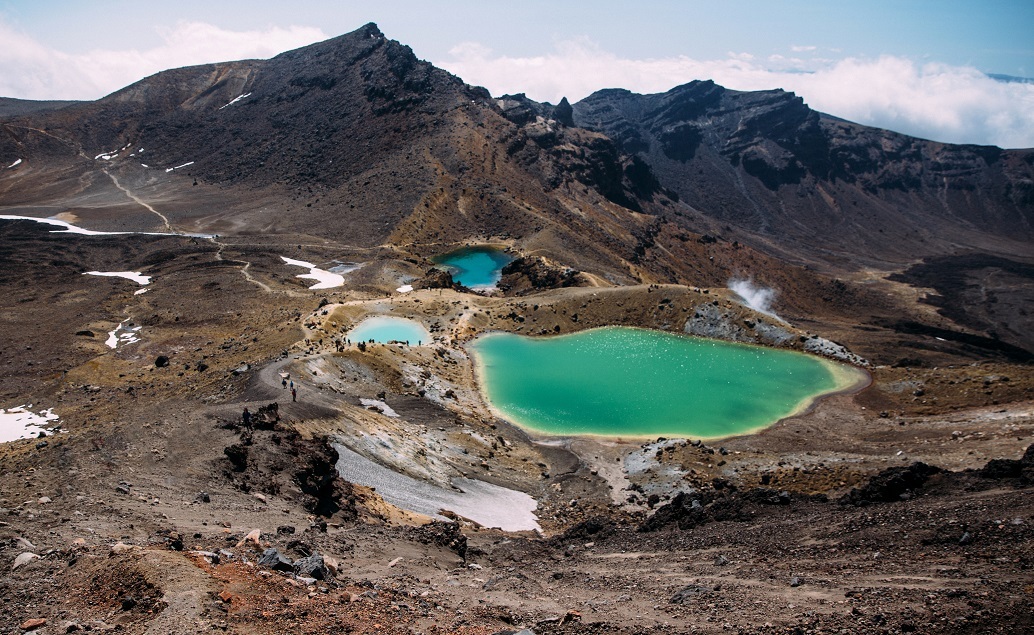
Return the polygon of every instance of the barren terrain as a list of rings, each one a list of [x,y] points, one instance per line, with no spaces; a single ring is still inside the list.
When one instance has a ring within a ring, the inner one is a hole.
[[[52,410],[59,418],[46,435],[0,445],[0,632],[573,634],[578,633],[1022,633],[1034,629],[1034,375],[1030,343],[1030,152],[935,144],[822,118],[790,94],[733,92],[696,82],[657,97],[605,92],[573,107],[491,95],[431,66],[369,25],[351,34],[267,60],[209,65],[160,73],[96,102],[35,104],[5,100],[0,128],[0,215],[63,221],[101,233],[79,234],[27,219],[0,219],[0,409]],[[810,351],[857,366],[868,381],[754,434],[723,439],[559,438],[533,435],[495,416],[479,390],[469,342],[492,330],[547,337],[612,324]],[[469,244],[495,244],[516,256],[495,290],[473,293],[433,267],[429,257]],[[421,345],[356,343],[350,328],[377,314],[417,319],[434,339]],[[769,315],[755,311],[727,287],[736,278],[775,292]],[[343,285],[320,290],[287,258],[341,274]],[[649,121],[630,118],[640,100],[658,104]],[[83,273],[139,272],[151,282]]]

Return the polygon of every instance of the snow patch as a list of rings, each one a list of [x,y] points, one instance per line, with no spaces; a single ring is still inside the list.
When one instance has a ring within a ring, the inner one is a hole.
[[[398,507],[444,520],[443,511],[449,511],[474,521],[485,527],[497,527],[505,531],[541,531],[534,513],[538,502],[526,493],[502,487],[472,478],[451,478],[452,489],[447,489],[387,468],[353,451],[338,442],[331,445],[338,453],[339,457],[335,469],[344,480],[373,488],[387,502]]]
[[[89,271],[82,274],[85,275],[104,276],[113,277],[122,277],[136,282],[142,285],[146,285],[150,283],[152,276],[143,275],[139,272],[111,272]]]
[[[161,232],[110,232],[89,230],[72,225],[64,221],[51,218],[45,218],[11,215],[0,215],[0,220],[25,220],[62,227],[62,229],[51,230],[51,233],[70,233],[74,234],[98,236],[117,235],[140,235],[163,236],[184,236],[209,239],[211,235],[191,233],[171,232],[173,233]]]
[[[85,235],[121,235],[133,232],[106,232],[89,230],[77,227],[66,222],[55,219],[10,215],[0,215],[0,220],[27,220],[60,227],[63,229],[54,230],[50,233],[71,233]]]
[[[121,345],[135,343],[140,341],[139,334],[141,326],[131,327],[125,326],[126,322],[122,322],[114,330],[109,332],[109,336],[105,343],[110,348],[115,349]]]
[[[405,293],[412,292],[414,289],[412,285],[408,284],[400,286],[395,290],[400,293]]]
[[[6,409],[0,409],[0,443],[23,439],[39,437],[40,432],[51,432],[43,426],[60,419],[58,415],[54,414],[52,408],[35,413],[29,410],[33,404],[29,404]]]
[[[250,93],[243,94],[235,98],[231,101],[223,106],[218,109],[221,110],[236,103],[245,98],[249,97],[252,93],[248,92]]]
[[[140,289],[134,292],[134,295],[140,295],[145,293],[149,290],[145,288],[144,289]]]
[[[22,163],[22,159],[18,157],[18,159],[8,166],[7,165],[7,169],[10,169],[15,167]]]
[[[167,173],[174,172],[172,171],[177,170],[194,164],[196,162],[192,161],[174,167],[168,168],[164,171]]]
[[[315,280],[318,282],[308,288],[312,290],[333,288],[342,286],[344,283],[344,276],[317,268],[314,264],[281,256],[285,263],[290,265],[310,268],[309,274],[298,274],[298,278]]]

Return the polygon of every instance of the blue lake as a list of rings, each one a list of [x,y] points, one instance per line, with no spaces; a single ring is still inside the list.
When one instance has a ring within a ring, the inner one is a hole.
[[[495,286],[501,278],[501,269],[515,258],[498,248],[483,246],[475,247],[467,247],[433,257],[431,261],[441,266],[452,274],[455,281],[470,288],[487,288]]]
[[[384,316],[378,316],[365,319],[348,332],[347,337],[352,343],[372,341],[376,343],[407,342],[411,345],[418,345],[429,344],[431,340],[431,335],[423,325],[415,321],[403,318]]]

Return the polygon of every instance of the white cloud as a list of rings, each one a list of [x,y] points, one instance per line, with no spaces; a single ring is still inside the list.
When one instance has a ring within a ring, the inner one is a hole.
[[[183,66],[252,58],[268,58],[281,52],[326,39],[327,35],[317,28],[296,26],[274,27],[259,31],[231,31],[201,22],[178,22],[175,27],[157,31],[154,46],[144,49],[99,48],[80,54],[69,54],[44,46],[32,38],[0,21],[0,95],[29,99],[96,99],[161,70]]]
[[[946,142],[995,144],[1005,147],[1034,147],[1034,84],[996,82],[972,68],[918,62],[898,57],[828,59],[779,56],[759,57],[746,52],[730,52],[725,59],[697,60],[686,56],[640,59],[623,58],[604,50],[586,37],[558,42],[550,53],[527,57],[502,56],[480,43],[468,42],[452,47],[447,58],[435,62],[473,84],[484,85],[495,94],[525,92],[533,99],[556,102],[565,95],[573,102],[601,88],[620,87],[642,93],[661,92],[694,79],[710,79],[736,90],[786,89],[798,93],[812,108],[858,122]],[[156,31],[153,47],[120,50],[116,44],[74,55],[48,47],[0,20],[0,96],[34,99],[96,99],[158,71],[181,66],[250,58],[263,58],[328,38],[319,28],[295,26],[248,31],[232,31],[201,22],[178,22],[175,27]],[[815,47],[790,46],[795,53],[815,53]]]
[[[905,58],[886,56],[875,59],[808,60],[780,57],[759,61],[750,55],[730,53],[726,59],[696,60],[685,56],[645,59],[620,58],[585,39],[564,42],[549,54],[532,57],[498,56],[482,44],[468,43],[451,49],[449,59],[436,62],[470,83],[486,86],[494,94],[525,92],[531,98],[555,103],[563,96],[574,102],[599,89],[619,87],[642,93],[662,92],[695,79],[711,79],[728,88],[739,90],[785,89],[795,91],[814,109],[857,122],[944,142],[991,144],[1012,148],[1034,147],[1034,84],[997,82],[973,68],[931,63],[920,64]]]

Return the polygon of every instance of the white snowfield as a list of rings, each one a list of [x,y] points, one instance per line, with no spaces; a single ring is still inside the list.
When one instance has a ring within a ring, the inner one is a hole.
[[[412,292],[413,290],[413,286],[409,284],[408,284],[400,286],[395,290],[400,293],[405,293]]]
[[[474,521],[485,527],[497,527],[505,531],[540,531],[534,511],[537,507],[537,501],[525,493],[469,478],[455,478],[451,480],[452,490],[393,471],[353,451],[341,444],[335,442],[332,446],[339,456],[335,469],[344,480],[373,488],[386,501],[398,507],[444,520],[443,511],[449,511]]]
[[[143,275],[139,272],[113,272],[89,271],[82,275],[88,275],[114,277],[119,277],[128,279],[136,282],[141,285],[148,285],[153,277],[151,276]]]
[[[48,409],[35,413],[29,410],[33,404],[29,404],[6,409],[0,409],[0,443],[23,439],[38,437],[40,432],[48,431],[42,426],[59,419],[59,416],[53,413],[53,409]]]
[[[18,159],[8,166],[7,165],[7,169],[9,169],[13,168],[22,163],[22,159],[18,157]]]
[[[50,233],[66,233],[95,236],[116,235],[138,235],[161,236],[184,236],[200,238],[211,238],[211,235],[203,234],[172,232],[137,232],[133,231],[117,232],[98,231],[90,230],[78,227],[64,221],[51,218],[43,218],[13,215],[0,215],[0,220],[25,220],[57,226],[63,228],[54,230]]]
[[[52,233],[70,233],[84,235],[122,235],[136,232],[109,232],[95,231],[77,227],[66,222],[50,218],[41,218],[24,216],[8,215],[0,215],[0,220],[27,220],[60,227],[63,229],[52,230]]]
[[[309,274],[298,274],[298,278],[315,280],[318,282],[308,288],[312,290],[325,289],[339,287],[344,284],[344,276],[317,268],[315,264],[282,256],[281,257],[286,263],[295,266],[305,267],[310,269]]]

